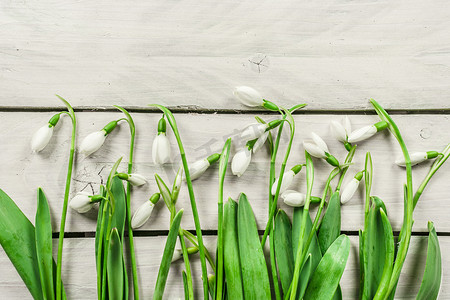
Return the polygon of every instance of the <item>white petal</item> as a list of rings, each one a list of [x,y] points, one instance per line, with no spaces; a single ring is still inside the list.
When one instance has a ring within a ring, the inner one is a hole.
[[[303,142],[303,146],[306,151],[311,155],[318,158],[322,158],[326,159],[326,156],[324,151],[319,147],[315,144],[310,142]]]
[[[266,131],[261,135],[255,143],[253,147],[253,153],[256,153],[265,143],[268,137],[269,133],[269,131]]]
[[[412,166],[420,163],[426,160],[427,160],[427,153],[425,152],[416,152],[411,154],[410,153],[411,164]],[[399,156],[398,159],[394,162],[398,165],[404,167],[406,166],[405,160],[403,154],[400,158]]]
[[[248,141],[249,140],[253,140],[259,138],[265,131],[267,127],[267,124],[263,124],[257,123],[259,124],[253,124],[246,127],[241,134],[241,138]]]
[[[292,183],[293,180],[295,176],[295,173],[291,170],[288,171],[283,174],[283,178],[280,189],[280,193],[282,193],[287,190]],[[276,193],[277,186],[279,181],[279,178],[277,178],[272,186],[271,191],[272,195],[275,195]]]
[[[170,144],[168,139],[165,133],[159,133],[155,138],[153,142],[152,149],[152,154],[153,162],[156,164],[162,164],[166,163],[170,161]]]
[[[290,206],[295,207],[299,207],[304,206],[304,205],[306,201],[306,195],[302,193],[292,190],[286,190],[281,196],[281,197],[284,201],[284,203]]]
[[[316,134],[313,132],[311,132],[311,136],[315,144],[325,152],[329,152],[328,148],[326,144],[321,137]]]
[[[146,182],[147,184],[147,179],[143,176],[139,174],[129,174],[128,181],[129,181],[131,185],[136,186],[140,186],[145,184]]]
[[[79,213],[85,213],[89,211],[92,208],[93,204],[90,200],[89,194],[85,192],[78,192],[76,196],[72,198],[69,204],[70,207],[75,210]]]
[[[189,169],[191,180],[194,180],[198,178],[207,170],[210,165],[208,160],[205,158],[206,159],[199,160],[191,164],[190,163]]]
[[[349,116],[345,116],[343,120],[343,127],[345,128],[347,135],[348,136],[351,132],[352,131],[351,128],[351,123],[349,118],[347,117]]]
[[[353,143],[365,140],[371,137],[377,133],[377,130],[375,126],[371,125],[360,128],[354,131],[349,135],[348,140],[349,143]]]
[[[360,181],[356,180],[358,179],[353,178],[344,188],[342,191],[341,196],[341,204],[345,204],[347,202],[351,199],[358,188]]]
[[[245,172],[250,163],[251,159],[251,150],[250,152],[246,146],[245,148],[241,150],[235,154],[232,160],[231,168],[233,174],[238,176],[239,177]]]
[[[347,139],[347,134],[345,129],[343,125],[340,123],[336,121],[331,121],[330,124],[331,130],[334,137],[339,141],[345,143]]]
[[[97,151],[103,144],[106,138],[106,136],[105,131],[101,130],[92,133],[85,137],[80,146],[79,151],[87,156],[88,156]]]
[[[177,261],[183,257],[183,254],[181,249],[175,249],[174,253],[173,254],[171,262],[173,263],[173,262]]]
[[[53,126],[49,126],[49,124],[42,126],[41,128],[36,131],[32,138],[31,145],[32,150],[36,152],[40,152],[41,151],[46,147],[50,140],[53,134]]]
[[[263,99],[259,92],[252,88],[247,86],[240,86],[235,89],[233,93],[236,98],[243,104],[247,106],[253,107],[260,106],[263,104]]]
[[[131,222],[131,225],[133,229],[139,228],[145,224],[149,218],[153,210],[154,206],[153,202],[147,201],[141,205],[136,211],[133,215]]]

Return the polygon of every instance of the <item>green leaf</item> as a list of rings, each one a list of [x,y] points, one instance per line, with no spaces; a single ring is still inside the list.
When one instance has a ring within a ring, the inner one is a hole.
[[[275,251],[276,259],[280,276],[280,279],[284,295],[287,295],[292,279],[294,271],[294,258],[292,248],[292,230],[291,223],[288,216],[283,210],[279,210],[276,216],[275,221],[274,235]]]
[[[182,272],[183,284],[184,290],[185,300],[189,300],[189,290],[187,278],[186,272],[183,269]]]
[[[171,225],[164,250],[163,256],[161,262],[155,287],[153,298],[157,300],[162,299],[172,259],[178,234],[180,227],[181,220],[183,213],[183,209],[181,209],[175,216]]]
[[[115,204],[115,209],[111,224],[111,228],[117,228],[121,240],[123,239],[124,231],[126,216],[126,198],[125,191],[122,180],[117,177],[112,178],[111,192],[114,198]]]
[[[38,261],[36,251],[35,228],[14,202],[4,191],[0,189],[0,243],[14,266],[30,292],[34,299],[43,299],[42,290],[40,279]]]
[[[239,255],[237,220],[238,208],[238,204],[230,198],[224,207],[224,221],[223,225],[224,231],[224,267],[227,286],[227,294],[229,299],[242,299],[244,298],[242,282],[241,267]]]
[[[119,234],[117,228],[113,228],[110,235],[109,246],[107,258],[107,273],[108,285],[109,299],[115,300],[115,299],[119,300],[123,299],[123,291],[124,287],[123,274],[123,254],[122,245]]]
[[[312,272],[312,257],[310,253],[306,258],[304,265],[303,265],[300,273],[298,289],[297,295],[297,299],[303,299],[304,294],[308,285]]]
[[[169,210],[170,211],[172,211],[173,207],[172,202],[172,198],[171,193],[168,187],[162,179],[158,174],[155,174],[156,183],[157,183],[160,193],[165,203]]]
[[[324,254],[332,243],[333,243],[340,234],[341,226],[341,217],[340,196],[339,192],[335,192],[331,197],[327,208],[321,223],[319,231],[318,238],[319,243],[322,254]]]
[[[441,253],[439,243],[436,232],[434,226],[433,222],[428,222],[428,228],[429,232],[426,265],[423,278],[419,292],[416,298],[418,300],[431,300],[436,299],[439,293],[441,281],[442,273],[442,268]]]
[[[244,294],[246,299],[271,299],[270,285],[267,267],[258,233],[256,222],[251,206],[245,194],[241,193],[240,195],[238,209],[238,230],[239,252],[241,264],[243,283]]]
[[[348,258],[350,250],[350,241],[348,237],[344,235],[340,235],[328,249],[313,274],[310,281],[304,296],[305,300],[311,299],[316,300],[321,300],[332,299],[335,293],[345,268]]]
[[[35,222],[36,246],[37,264],[38,262],[42,289],[42,293],[45,299],[54,299],[53,267],[52,246],[52,230],[50,212],[47,199],[42,189],[38,187],[38,202]]]

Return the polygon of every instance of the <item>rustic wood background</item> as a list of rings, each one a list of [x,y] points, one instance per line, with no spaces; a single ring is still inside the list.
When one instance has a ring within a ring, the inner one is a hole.
[[[58,233],[70,136],[70,125],[67,117],[60,120],[50,145],[41,153],[33,154],[29,147],[31,135],[62,107],[53,94],[58,93],[70,101],[76,109],[79,124],[78,139],[121,116],[111,105],[121,105],[130,110],[137,124],[136,159],[135,171],[149,177],[149,184],[133,190],[132,207],[133,211],[157,189],[153,176],[156,172],[171,182],[180,160],[174,154],[173,163],[162,168],[152,164],[151,147],[160,113],[146,106],[151,102],[169,106],[175,112],[189,160],[193,161],[220,150],[226,137],[233,136],[233,152],[243,145],[238,132],[264,112],[246,108],[233,99],[232,90],[237,84],[256,87],[267,98],[286,106],[305,102],[309,105],[295,116],[297,131],[289,166],[303,161],[301,142],[312,130],[325,138],[333,154],[342,159],[345,150],[329,134],[329,121],[349,114],[354,128],[375,122],[377,118],[367,100],[374,97],[393,114],[411,151],[440,150],[450,141],[450,69],[450,10],[447,1],[362,1],[328,0],[316,2],[288,0],[282,1],[229,1],[215,2],[200,0],[162,1],[45,1],[0,1],[0,102],[1,188],[12,197],[30,219],[34,220],[37,187],[42,186],[51,204],[54,232]],[[415,211],[412,243],[396,294],[396,299],[412,299],[418,291],[425,263],[427,220],[434,221],[440,240],[444,271],[440,299],[450,299],[450,201],[450,166],[444,166],[429,185]],[[94,236],[96,212],[81,215],[69,210],[64,253],[63,278],[69,299],[96,299]],[[368,141],[361,143],[349,174],[354,174],[362,168],[365,151],[371,151],[375,163],[374,193],[384,199],[394,230],[400,230],[403,210],[402,185],[405,180],[404,171],[392,162],[401,151],[393,138],[385,132]],[[157,205],[150,222],[136,232],[136,247],[143,300],[151,297],[168,227],[168,214],[162,202]],[[83,189],[96,191],[112,163],[122,156],[127,160],[129,133],[125,123],[110,135],[102,149],[88,158],[77,156],[73,179],[72,195]],[[239,179],[230,175],[226,179],[225,195],[236,198],[241,191],[248,194],[261,229],[267,218],[268,151],[264,150],[255,155],[247,172]],[[351,237],[353,247],[342,282],[344,299],[356,299],[358,294],[357,230],[363,227],[362,192],[342,208],[342,230]],[[214,249],[216,224],[217,166],[213,166],[194,186],[207,245]],[[30,299],[29,294],[4,252],[0,249],[0,294],[3,299]],[[183,298],[181,274],[182,262],[173,264],[165,295],[167,299]],[[194,229],[186,188],[182,187],[178,208],[185,208],[182,226],[187,229]],[[319,192],[330,166],[315,160],[317,183],[315,193]],[[430,165],[414,167],[414,182],[417,187]],[[193,274],[198,284],[200,275],[199,260],[195,255]],[[304,173],[296,178],[295,188],[305,191]],[[174,150],[176,140],[169,134]],[[274,115],[262,115],[268,120]]]

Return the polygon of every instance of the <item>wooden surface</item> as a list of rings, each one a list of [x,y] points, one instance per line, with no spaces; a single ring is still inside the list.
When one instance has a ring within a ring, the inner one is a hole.
[[[148,103],[161,103],[174,109],[189,161],[194,161],[220,150],[227,136],[233,137],[233,153],[244,145],[238,134],[246,125],[254,122],[252,109],[244,107],[231,96],[233,88],[241,84],[257,88],[265,98],[286,106],[302,103],[309,105],[295,116],[297,129],[289,166],[304,162],[302,143],[312,130],[326,139],[332,154],[342,161],[346,151],[330,134],[329,121],[350,113],[353,129],[378,121],[367,99],[374,98],[391,111],[403,134],[410,151],[440,150],[450,142],[450,83],[450,12],[447,1],[363,1],[328,0],[316,2],[298,1],[226,1],[218,2],[186,0],[179,1],[115,2],[109,0],[92,2],[70,0],[62,2],[47,0],[43,1],[1,1],[0,6],[0,102],[1,188],[13,198],[30,220],[34,221],[37,186],[43,187],[50,203],[54,231],[58,233],[67,163],[70,129],[69,118],[62,118],[48,147],[39,154],[32,153],[29,146],[32,134],[63,106],[53,95],[57,93],[68,99],[77,110],[79,139],[122,115],[114,110],[113,104],[123,105],[131,111],[137,125],[136,158],[135,171],[149,178],[149,185],[132,189],[132,211],[158,190],[154,180],[155,172],[170,183],[180,163],[178,156],[173,155],[173,163],[163,167],[153,165],[151,147],[160,114],[147,107]],[[415,211],[412,244],[396,295],[397,299],[412,299],[418,290],[424,267],[426,243],[426,222],[432,219],[438,232],[442,250],[444,271],[440,299],[450,299],[450,275],[447,270],[450,265],[450,203],[449,166],[444,165],[427,188]],[[96,210],[82,216],[69,209],[66,231],[70,233],[65,243],[63,276],[69,299],[96,299],[93,231],[95,231]],[[373,193],[386,202],[389,218],[395,231],[400,229],[403,211],[402,185],[405,181],[404,170],[392,164],[400,150],[394,138],[382,132],[369,141],[360,143],[347,180],[362,168],[366,150],[372,153],[375,169]],[[77,154],[71,194],[84,190],[95,192],[114,162],[122,155],[127,162],[129,134],[126,124],[122,124],[108,138],[101,150],[87,158]],[[145,300],[151,297],[168,225],[168,211],[161,202],[157,205],[150,221],[138,231],[136,242],[141,287]],[[268,150],[264,149],[255,155],[246,173],[238,179],[230,174],[226,177],[225,195],[236,199],[240,191],[248,194],[261,230],[267,219]],[[357,230],[363,227],[362,184],[359,193],[342,208],[342,229],[351,237],[352,251],[343,280],[344,299],[356,299],[358,290]],[[212,166],[194,185],[203,229],[209,234],[207,240],[213,252],[217,219],[217,166]],[[28,292],[1,248],[0,295],[5,299],[30,299]],[[180,272],[184,266],[179,261],[171,270],[166,299],[183,298]],[[181,226],[187,229],[194,229],[187,191],[183,185],[177,207],[186,209]],[[316,171],[314,194],[319,196],[330,167],[322,161],[314,160]],[[429,167],[430,163],[414,167],[414,187],[418,186]],[[295,180],[292,188],[305,192],[305,174],[303,170]],[[288,137],[285,129],[280,152],[284,154]],[[195,258],[194,277],[199,282],[200,268]],[[169,137],[175,153],[175,139],[169,131]],[[270,113],[261,117],[270,120],[276,116]]]

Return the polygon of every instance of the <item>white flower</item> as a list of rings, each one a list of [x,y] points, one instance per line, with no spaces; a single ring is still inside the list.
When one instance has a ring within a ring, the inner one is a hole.
[[[410,154],[411,164],[411,166],[418,164],[428,159],[428,155],[427,152],[417,152]],[[398,157],[396,161],[394,162],[398,165],[404,167],[406,166],[406,164],[404,156],[400,156],[402,157]]]
[[[346,143],[349,135],[351,132],[351,124],[349,119],[346,115],[342,123],[335,121],[331,121],[330,126],[331,124],[331,129],[332,133],[337,140],[343,143]]]
[[[176,261],[177,261],[183,257],[183,254],[182,249],[175,249],[173,253],[172,259],[171,262],[172,263]]]
[[[295,207],[299,207],[304,206],[304,205],[306,201],[306,195],[302,193],[292,190],[286,190],[282,195],[281,193],[281,197],[284,201],[284,203],[290,206]]]
[[[243,104],[247,106],[253,107],[262,106],[263,104],[263,98],[260,94],[259,92],[252,88],[247,86],[240,86],[235,89],[233,93],[236,98]]]
[[[295,174],[293,170],[290,170],[284,173],[282,183],[281,181],[280,193],[282,193],[288,189],[291,184],[296,174]],[[276,193],[277,186],[279,181],[279,178],[277,178],[273,184],[271,190],[272,195],[275,195]]]
[[[376,126],[374,125],[370,125],[361,128],[354,131],[349,135],[348,140],[349,143],[353,143],[365,140],[371,137],[377,133],[378,131]]]
[[[253,140],[258,138],[262,136],[265,132],[268,127],[268,125],[267,124],[263,124],[257,123],[258,124],[253,124],[246,127],[241,134],[241,138],[247,140]]]
[[[140,186],[145,184],[146,182],[147,184],[147,179],[143,176],[142,175],[133,173],[134,174],[128,174],[128,178],[127,181],[130,182],[131,185],[136,186]]]
[[[351,178],[353,179],[346,185],[342,191],[341,196],[341,204],[344,204],[350,200],[353,196],[357,190],[359,185],[360,181],[355,178]]]
[[[170,161],[170,144],[165,132],[160,132],[155,138],[153,142],[152,151],[153,162],[156,164],[162,164],[166,163]]]
[[[46,147],[50,140],[53,134],[53,128],[55,127],[49,124],[46,124],[36,131],[32,138],[31,145],[32,150],[35,152],[39,152],[43,150]]]
[[[251,159],[251,150],[249,150],[247,146],[246,147],[235,154],[232,160],[231,168],[233,174],[238,176],[239,177],[245,172],[250,163]]]
[[[253,153],[256,153],[265,143],[268,137],[269,133],[269,131],[266,131],[258,138],[253,147]]]
[[[325,153],[325,151],[315,144],[310,142],[307,142],[303,141],[303,146],[306,151],[311,155],[317,158],[321,158],[326,159],[327,157]]]
[[[75,210],[79,213],[85,213],[92,209],[93,204],[90,197],[88,193],[84,192],[78,192],[76,196],[72,198],[69,204],[70,207]]]
[[[191,177],[191,180],[194,180],[198,178],[207,170],[210,165],[210,164],[207,158],[206,158],[199,160],[189,165],[189,171]]]
[[[329,153],[329,151],[327,145],[322,138],[315,133],[313,132],[311,132],[311,136],[315,144],[325,152]]]
[[[134,229],[138,228],[144,225],[148,220],[149,219],[154,207],[154,204],[150,201],[145,201],[136,211],[133,215],[132,218],[131,223],[131,227]]]
[[[97,151],[103,144],[106,138],[107,134],[104,130],[100,130],[92,133],[85,137],[80,146],[79,151],[85,155],[86,156],[88,156]]]

